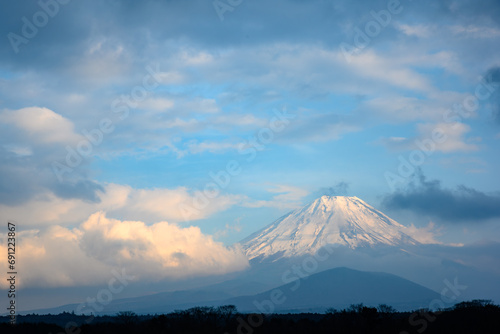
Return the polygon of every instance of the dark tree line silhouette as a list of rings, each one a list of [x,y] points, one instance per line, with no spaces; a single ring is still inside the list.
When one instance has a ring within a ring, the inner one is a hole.
[[[357,303],[343,310],[328,309],[325,314],[310,313],[265,315],[259,314],[240,314],[234,305],[215,307],[197,307],[160,315],[139,315],[129,311],[120,312],[114,316],[98,316],[92,317],[65,312],[58,315],[27,315],[18,317],[18,323],[14,327],[8,323],[8,317],[2,317],[0,325],[0,333],[60,334],[115,333],[125,334],[132,333],[148,334],[165,333],[247,334],[288,333],[294,334],[339,333],[396,333],[441,334],[454,333],[500,333],[500,307],[487,300],[474,300],[459,303],[450,308],[434,311],[423,309],[412,312],[398,312],[389,305],[380,305],[376,308]]]

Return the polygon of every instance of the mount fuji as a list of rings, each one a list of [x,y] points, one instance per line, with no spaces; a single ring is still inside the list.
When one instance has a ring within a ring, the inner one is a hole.
[[[407,228],[366,203],[357,197],[335,196],[322,196],[304,207],[291,212],[283,216],[271,224],[241,241],[241,245],[249,260],[259,260],[298,257],[309,254],[313,254],[326,245],[337,245],[354,249],[362,247],[392,246],[404,250],[405,247],[419,245],[417,241],[407,234]]]

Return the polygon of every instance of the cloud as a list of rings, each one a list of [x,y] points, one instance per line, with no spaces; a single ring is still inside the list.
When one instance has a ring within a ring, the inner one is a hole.
[[[267,189],[268,193],[274,194],[270,200],[248,200],[243,202],[242,205],[246,207],[254,208],[267,207],[272,207],[282,209],[294,209],[303,205],[302,201],[309,193],[308,191],[302,188],[288,185],[273,185],[273,187]]]
[[[254,129],[257,127],[264,127],[268,126],[269,121],[267,119],[259,118],[254,115],[250,114],[232,114],[227,112],[224,114],[216,117],[212,119],[210,123],[216,125],[221,125],[229,127],[233,127],[235,126],[242,127],[246,127]]]
[[[500,67],[494,67],[490,69],[486,73],[485,79],[487,83],[495,85],[496,88],[492,95],[491,99],[492,103],[492,110],[493,118],[498,125],[500,125],[500,93],[499,89],[500,81]]]
[[[64,161],[67,146],[76,149],[78,143],[86,140],[84,136],[75,132],[73,121],[48,108],[36,107],[28,107],[14,110],[4,110],[0,112],[0,139],[4,144],[0,146],[0,172],[2,176],[0,180],[0,204],[15,205],[24,203],[47,192],[55,194],[64,199],[70,199],[74,198],[92,202],[99,201],[96,192],[104,189],[86,177],[86,173],[89,161],[84,159],[78,169],[68,175],[65,183],[59,182],[52,169],[52,162],[57,161]]]
[[[240,232],[244,228],[241,224],[241,217],[240,217],[236,219],[235,220],[233,224],[225,224],[225,228],[221,230],[216,231],[213,236],[215,240],[216,239],[222,238],[227,236],[231,234]]]
[[[442,234],[442,228],[437,228],[433,222],[429,222],[427,226],[421,228],[417,227],[413,224],[407,227],[405,233],[409,235],[413,238],[419,242],[423,244],[444,244],[436,239],[438,236]]]
[[[115,212],[132,219],[145,219],[146,216],[149,219],[163,219],[178,222],[189,220],[196,220],[205,218],[215,213],[225,210],[234,205],[238,204],[242,201],[243,197],[239,195],[224,194],[220,194],[207,205],[197,206],[200,192],[196,191],[192,191],[185,187],[179,187],[174,189],[135,189],[129,188],[127,198],[123,206],[114,210]],[[189,213],[186,218],[185,208]]]
[[[404,122],[420,120],[439,122],[443,120],[443,116],[447,111],[456,101],[465,98],[461,94],[448,92],[433,92],[424,98],[420,97],[388,94],[384,96],[378,96],[363,102],[363,108],[371,112],[375,112],[391,122]]]
[[[156,111],[163,111],[171,109],[174,105],[175,103],[172,99],[162,98],[148,98],[150,99],[145,99],[143,102],[139,103],[139,107],[143,109],[150,109]]]
[[[333,186],[322,188],[318,191],[318,196],[324,196],[322,195],[331,196],[346,196],[348,195],[349,183],[342,181]]]
[[[471,129],[468,125],[461,123],[443,123],[433,124],[428,123],[428,124],[417,124],[418,140],[422,140],[432,138],[434,138],[434,133],[438,132],[442,139],[436,141],[436,150],[445,153],[461,151],[474,151],[478,149],[477,145],[466,142],[471,139],[466,139],[465,136]],[[477,141],[480,138],[475,138],[471,140]]]
[[[279,194],[274,196],[274,200],[281,201],[299,201],[309,193],[307,190],[297,187],[285,185],[276,185],[272,188],[267,189],[269,192]]]
[[[125,269],[126,273],[135,277],[137,281],[149,282],[167,279],[176,279],[198,275],[216,275],[245,269],[248,265],[247,259],[239,248],[228,248],[213,240],[211,236],[202,234],[198,227],[181,227],[164,221],[148,225],[140,221],[123,221],[107,218],[105,212],[96,212],[76,228],[70,229],[59,226],[53,226],[44,230],[29,230],[18,233],[17,240],[20,245],[18,253],[23,260],[18,262],[18,271],[23,273],[20,287],[41,287],[80,286],[101,284],[108,278],[112,269]],[[6,234],[2,233],[0,250],[6,254]],[[2,271],[7,271],[7,262],[3,261],[0,267]],[[6,288],[6,282],[2,282],[0,287]]]
[[[33,154],[33,150],[28,146],[12,144],[7,144],[2,147],[9,153],[14,153],[14,155],[18,157],[22,157],[29,156]]]
[[[101,201],[97,193],[98,192],[105,192],[104,187],[94,181],[86,180],[80,180],[73,184],[67,182],[54,185],[53,190],[55,195],[61,198],[66,198],[81,199],[85,201],[96,202]]]
[[[288,143],[324,142],[340,140],[346,134],[360,131],[363,127],[357,123],[354,117],[340,115],[333,113],[319,114],[312,111],[304,110],[301,114],[297,115],[276,138],[276,142],[281,143],[283,142]]]
[[[22,131],[24,136],[29,136],[33,142],[41,142],[47,144],[56,143],[73,144],[84,137],[74,132],[74,124],[69,120],[49,109],[37,107],[29,107],[16,110],[5,110],[0,113],[0,122],[13,126]]]
[[[197,154],[202,153],[207,151],[212,153],[225,152],[229,150],[237,150],[241,144],[241,142],[212,142],[206,141],[198,143],[197,141],[193,140],[188,143],[188,149],[191,154]]]
[[[189,220],[196,220],[205,218],[213,214],[224,210],[242,201],[243,197],[238,195],[221,194],[208,205],[199,208],[193,204],[198,198],[196,193],[185,187],[172,188],[136,189],[127,185],[113,184],[102,185],[94,182],[76,184],[74,188],[68,189],[61,185],[60,194],[44,191],[23,204],[0,204],[0,219],[6,220],[11,219],[22,221],[25,226],[43,226],[59,224],[71,224],[81,221],[94,212],[100,210],[105,211],[115,217],[124,217],[128,219],[150,222],[161,220],[176,222],[186,221],[186,217],[181,205],[190,205],[194,208],[190,213]],[[77,194],[64,198],[64,192],[71,192],[77,190]],[[88,200],[91,195],[97,196],[92,200]]]
[[[396,27],[406,35],[411,36],[415,36],[421,38],[426,38],[430,36],[431,34],[431,30],[436,28],[425,25],[419,25],[397,24],[396,22]]]
[[[495,83],[500,84],[500,67],[497,66],[497,67],[490,68],[487,72],[485,76],[488,83]]]
[[[457,26],[450,26],[451,33],[468,38],[474,39],[483,38],[487,39],[492,38],[496,38],[500,37],[500,29],[493,27],[481,26],[475,25],[461,26],[463,25]]]
[[[425,77],[410,69],[403,66],[404,64],[398,62],[394,63],[391,59],[387,59],[373,51],[369,50],[357,56],[352,57],[351,66],[354,66],[353,71],[359,73],[359,75],[368,79],[374,79],[383,83],[391,85],[395,87],[401,87],[415,91],[430,91],[431,87],[429,82]]]
[[[495,193],[489,194],[461,185],[454,189],[447,189],[442,187],[440,181],[436,180],[427,181],[423,174],[419,172],[407,187],[385,197],[382,203],[387,209],[398,210],[409,210],[420,215],[429,216],[437,218],[444,222],[452,224],[459,222],[479,222],[494,218],[500,218],[500,193]]]
[[[440,152],[444,153],[477,151],[480,148],[474,143],[481,141],[481,137],[466,137],[466,134],[472,129],[469,125],[457,122],[455,123],[425,123],[417,124],[417,135],[411,138],[399,137],[391,137],[382,140],[382,143],[392,150],[400,151],[401,150],[423,150],[433,152]]]

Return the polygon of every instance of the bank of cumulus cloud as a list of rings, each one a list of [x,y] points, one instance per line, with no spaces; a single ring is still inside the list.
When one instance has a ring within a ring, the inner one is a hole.
[[[33,230],[20,232],[17,237],[18,269],[20,280],[20,286],[27,287],[75,286],[101,284],[109,279],[112,269],[124,269],[137,280],[146,281],[156,281],[164,279],[177,279],[194,275],[210,275],[242,270],[248,266],[248,261],[239,248],[229,248],[214,240],[211,236],[203,234],[198,227],[183,227],[167,222],[160,222],[150,225],[140,221],[123,221],[106,217],[106,212],[96,212],[76,228],[70,229],[57,225],[43,230]],[[1,252],[7,253],[5,242],[0,245]],[[1,270],[7,271],[6,263],[2,263]],[[0,287],[6,288],[3,281]],[[7,238],[2,236],[4,242]]]

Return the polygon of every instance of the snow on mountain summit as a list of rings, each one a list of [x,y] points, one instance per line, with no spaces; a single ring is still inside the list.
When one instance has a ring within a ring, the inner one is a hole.
[[[404,233],[406,227],[398,223],[366,203],[357,197],[337,196],[322,196],[304,207],[293,211],[283,216],[271,224],[240,242],[249,259],[260,257],[265,258],[274,255],[289,257],[312,254],[327,244],[335,244],[354,248],[367,246],[371,247],[380,245],[399,246],[419,244],[416,240]]]

